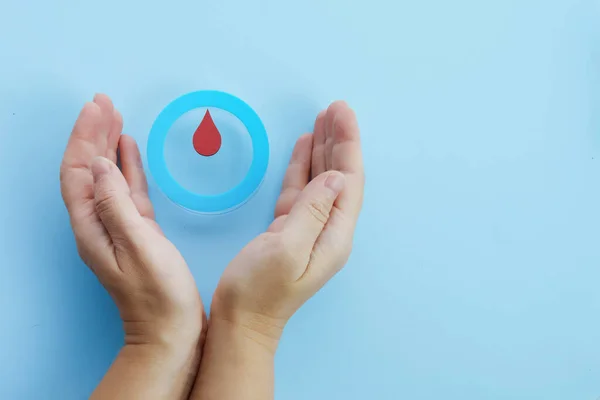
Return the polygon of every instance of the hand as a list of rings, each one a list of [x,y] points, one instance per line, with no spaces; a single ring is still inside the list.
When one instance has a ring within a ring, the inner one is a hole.
[[[121,116],[107,96],[97,95],[92,102],[85,104],[75,125],[67,147],[61,167],[61,189],[70,217],[80,255],[115,301],[124,324],[126,344],[152,343],[162,345],[189,340],[197,342],[203,325],[204,312],[194,280],[183,258],[170,241],[166,239],[154,219],[153,208],[148,196],[147,184],[138,148],[133,138],[121,134],[123,124]],[[121,170],[116,166],[118,149],[120,158]]]
[[[344,266],[351,252],[354,231],[362,205],[364,185],[364,175],[358,125],[353,111],[343,102],[336,102],[318,116],[313,134],[304,135],[297,142],[285,177],[281,194],[276,206],[275,219],[267,231],[247,245],[225,270],[214,296],[211,313],[211,321],[218,319],[243,328],[252,335],[257,334],[277,342],[285,324],[298,308],[313,295]]]

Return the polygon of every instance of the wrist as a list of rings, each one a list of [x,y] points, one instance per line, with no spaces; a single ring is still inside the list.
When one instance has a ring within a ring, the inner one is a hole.
[[[149,366],[155,365],[167,369],[177,369],[183,365],[195,365],[199,364],[201,347],[199,342],[194,343],[190,342],[182,343],[177,343],[165,342],[163,343],[151,343],[135,344],[127,343],[122,347],[120,354],[132,364],[145,364]]]
[[[173,329],[149,329],[145,324],[133,323],[124,323],[125,329],[125,343],[123,348],[123,352],[132,356],[137,359],[169,365],[177,366],[186,365],[196,365],[199,363],[202,345],[203,333],[201,328],[192,330],[184,329],[179,330]]]
[[[206,316],[202,311],[198,316],[188,318],[179,322],[172,320],[151,321],[123,320],[123,324],[125,336],[124,341],[126,349],[133,349],[142,356],[148,356],[155,359],[172,360],[175,365],[178,361],[196,364],[199,362],[201,350],[207,329]]]
[[[171,345],[175,342],[181,342],[185,344],[196,342],[206,329],[206,315],[198,297],[197,302],[180,306],[148,307],[139,307],[143,300],[138,299],[134,308],[131,304],[118,304],[124,331],[126,344],[152,344],[162,346]],[[166,303],[158,299],[153,302]]]
[[[247,344],[250,347],[261,346],[269,352],[275,354],[284,328],[287,321],[254,313],[228,309],[226,310],[219,307],[214,302],[211,311],[209,326],[209,335],[213,336],[216,330],[234,339],[241,345]]]
[[[170,348],[179,345],[184,346],[188,346],[198,342],[206,328],[206,322],[204,318],[197,321],[187,321],[184,323],[177,323],[162,321],[154,321],[150,322],[131,320],[123,320],[123,326],[126,345],[144,345],[155,346],[161,348]]]

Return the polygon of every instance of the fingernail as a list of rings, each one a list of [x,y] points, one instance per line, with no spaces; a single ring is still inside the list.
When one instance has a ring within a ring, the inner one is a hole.
[[[92,162],[91,169],[93,177],[95,182],[99,180],[101,176],[108,174],[110,170],[110,163],[106,158],[102,157],[96,157]]]
[[[338,172],[329,175],[325,182],[325,186],[332,190],[336,195],[340,193],[344,188],[345,184],[345,179],[344,175]]]

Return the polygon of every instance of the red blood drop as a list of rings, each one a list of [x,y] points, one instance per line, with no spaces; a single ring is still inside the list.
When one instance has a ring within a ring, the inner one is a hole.
[[[218,152],[222,143],[222,138],[220,133],[213,120],[209,110],[207,110],[205,115],[195,132],[193,136],[193,146],[197,153],[203,156],[212,156]]]

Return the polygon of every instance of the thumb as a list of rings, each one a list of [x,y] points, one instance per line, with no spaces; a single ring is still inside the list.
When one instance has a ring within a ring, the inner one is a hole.
[[[286,239],[290,241],[294,248],[299,250],[303,253],[310,254],[316,242],[328,221],[336,199],[343,189],[345,185],[345,178],[343,174],[336,171],[332,171],[320,175],[308,184],[300,194],[297,200],[286,219],[283,232]]]
[[[111,237],[114,241],[120,239],[129,239],[132,229],[140,222],[141,217],[130,196],[130,190],[128,185],[120,170],[114,163],[103,157],[96,157],[92,163],[91,168],[94,184],[94,193],[95,207],[100,219]]]

